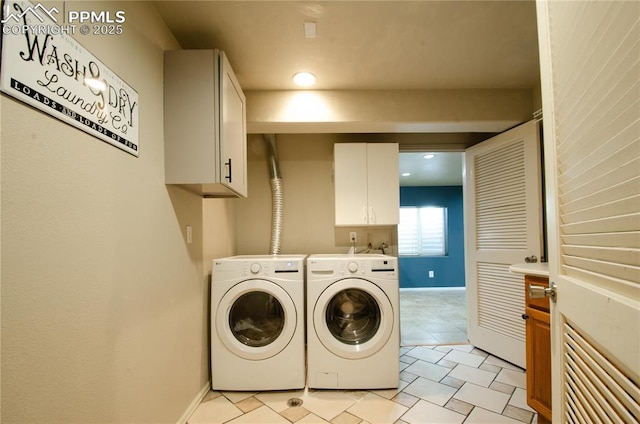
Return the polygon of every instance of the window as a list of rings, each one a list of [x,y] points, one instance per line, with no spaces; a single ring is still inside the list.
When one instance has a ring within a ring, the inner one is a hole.
[[[398,249],[399,255],[432,256],[443,256],[447,254],[446,243],[446,222],[447,212],[446,208],[440,207],[401,207],[398,229]]]

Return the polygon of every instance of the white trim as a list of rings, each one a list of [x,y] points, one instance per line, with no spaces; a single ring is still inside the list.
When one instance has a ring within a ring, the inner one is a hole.
[[[195,411],[200,404],[204,398],[209,392],[211,389],[211,382],[209,379],[201,389],[193,400],[179,419],[175,424],[187,424],[188,420]]]
[[[466,290],[466,287],[411,287],[409,288],[399,288],[400,292],[407,291],[453,291]]]
[[[547,254],[549,270],[549,281],[558,282],[560,264],[559,260],[560,246],[559,220],[557,206],[558,191],[555,122],[555,98],[551,39],[550,32],[550,19],[547,0],[536,0],[536,9],[538,32],[539,57],[543,120],[548,125],[543,125],[546,215],[547,241]],[[558,422],[562,421],[564,385],[562,325],[563,318],[553,301],[550,305],[551,329],[551,385],[554,396],[552,396],[552,421]]]

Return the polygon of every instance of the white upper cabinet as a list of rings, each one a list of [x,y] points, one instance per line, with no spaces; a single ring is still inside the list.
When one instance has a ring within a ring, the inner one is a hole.
[[[338,143],[334,145],[335,181],[335,225],[340,226],[383,225],[397,225],[399,220],[399,178],[398,159],[399,149],[397,143]]]
[[[206,197],[247,197],[247,166],[246,103],[244,94],[224,53],[217,50],[178,50],[165,52],[164,124],[165,144],[165,184],[179,184],[191,191]]]

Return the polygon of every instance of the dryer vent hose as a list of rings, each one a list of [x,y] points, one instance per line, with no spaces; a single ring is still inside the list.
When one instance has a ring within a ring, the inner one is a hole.
[[[276,144],[275,135],[271,134],[265,134],[264,138],[268,145],[269,149],[269,165],[272,200],[272,223],[270,249],[269,254],[274,255],[280,254],[281,247],[281,239],[283,215],[283,184],[280,175]]]
[[[281,246],[282,221],[283,219],[283,201],[282,178],[271,178],[272,204],[272,228],[271,233],[270,254],[275,255],[280,254]]]

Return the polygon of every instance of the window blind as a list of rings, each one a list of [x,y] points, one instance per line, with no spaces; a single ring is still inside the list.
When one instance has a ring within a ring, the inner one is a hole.
[[[446,208],[438,207],[400,207],[400,221],[398,227],[398,249],[400,255],[442,256],[446,254]]]

